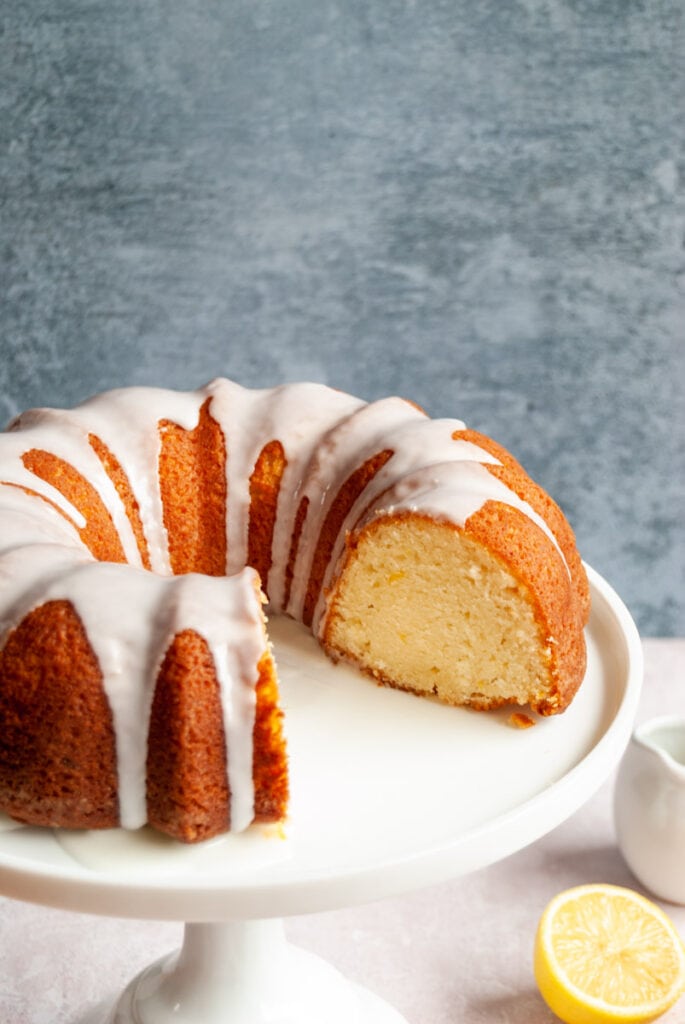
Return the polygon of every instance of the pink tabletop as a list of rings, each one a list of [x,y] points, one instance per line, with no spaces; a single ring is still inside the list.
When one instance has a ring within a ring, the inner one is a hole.
[[[612,815],[613,776],[585,807],[543,839],[502,862],[464,878],[368,906],[287,920],[289,939],[332,961],[340,970],[390,1002],[413,1024],[549,1024],[555,1021],[538,994],[532,974],[531,951],[537,921],[548,900],[559,891],[580,883],[602,881],[641,889],[625,865],[616,845]],[[0,1023],[5,1024],[76,1024],[84,1011],[119,992],[142,967],[181,944],[182,925],[93,917],[0,899]],[[646,673],[638,720],[685,709],[685,639],[644,641]],[[685,907],[662,904],[680,931],[685,938]],[[664,1024],[685,1024],[685,999],[662,1018]]]

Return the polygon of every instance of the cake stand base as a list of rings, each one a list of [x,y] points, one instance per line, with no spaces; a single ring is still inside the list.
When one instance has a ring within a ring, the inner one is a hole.
[[[280,919],[214,924],[186,924],[182,950],[153,964],[132,981],[111,1011],[103,1017],[102,1011],[83,1020],[82,1024],[263,1024],[380,1024],[409,1024],[402,1016],[372,993],[348,981],[331,965],[317,956],[290,944],[286,939],[283,924]]]

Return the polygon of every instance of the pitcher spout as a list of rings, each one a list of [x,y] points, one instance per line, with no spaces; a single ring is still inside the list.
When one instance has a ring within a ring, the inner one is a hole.
[[[679,716],[664,716],[650,720],[634,731],[633,741],[644,749],[653,752],[659,759],[665,771],[670,772],[674,782],[680,781],[685,788],[685,717]]]

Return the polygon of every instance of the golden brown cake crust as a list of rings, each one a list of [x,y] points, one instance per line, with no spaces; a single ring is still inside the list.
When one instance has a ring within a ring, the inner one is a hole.
[[[257,704],[253,736],[254,758],[253,768],[255,788],[255,820],[262,822],[272,822],[282,820],[286,815],[289,798],[289,781],[282,726],[283,714],[278,703],[278,683],[274,663],[269,652],[265,652],[258,666],[259,676],[256,688]]]
[[[209,399],[201,406],[198,425],[192,430],[187,430],[172,421],[162,421],[159,425],[160,442],[159,473],[165,526],[168,534],[171,565],[174,575],[195,572],[212,576],[225,575],[227,552],[225,521],[227,496],[226,473],[226,440],[218,422],[211,416]]]
[[[9,636],[0,656],[0,785],[3,809],[17,820],[51,827],[106,828],[118,823],[117,778],[114,734],[109,706],[103,690],[101,673],[78,616],[67,601],[50,601],[28,614]]]
[[[581,604],[583,625],[588,624],[590,601],[589,583],[577,549],[574,533],[564,514],[547,492],[531,479],[511,453],[490,438],[473,430],[466,429],[455,433],[453,437],[472,442],[498,459],[501,465],[485,464],[488,471],[501,481],[538,513],[549,526],[563,554],[573,581],[576,597]]]
[[[168,650],[158,676],[151,714],[147,768],[147,797],[149,822],[157,829],[183,842],[195,842],[211,838],[230,829],[230,794],[227,780],[226,741],[215,669],[206,641],[195,632],[186,630],[176,636]],[[282,732],[282,714],[278,707],[278,687],[272,658],[267,651],[259,662],[253,740],[254,753],[255,821],[276,823],[285,817],[288,801],[288,779]]]
[[[287,464],[282,444],[277,440],[272,440],[262,448],[250,478],[249,490],[250,498],[250,511],[248,528],[247,563],[258,571],[264,591],[268,595],[268,579],[272,561],[272,548],[281,480]]]
[[[193,631],[185,630],[175,636],[166,654],[158,676],[152,706],[148,738],[147,779],[148,821],[157,829],[185,842],[193,842],[209,838],[230,828],[229,796],[227,777],[225,737],[218,686],[213,663],[206,641]]]
[[[128,478],[121,465],[104,443],[94,434],[90,434],[88,440],[114,485],[123,503],[136,540],[143,567],[150,571],[151,567],[148,546],[145,537],[138,503],[135,497]]]
[[[542,631],[543,641],[550,651],[551,685],[547,693],[530,702],[532,709],[545,716],[565,710],[583,680],[586,666],[586,652],[583,634],[585,607],[583,595],[579,595],[556,548],[546,535],[519,510],[498,502],[487,502],[484,506],[468,520],[464,529],[467,534],[479,540],[504,562],[511,573],[522,581],[527,589]]]
[[[85,519],[85,526],[79,529],[79,535],[96,560],[122,563],[126,561],[122,545],[111,516],[94,487],[78,470],[50,452],[33,449],[25,453],[22,459],[24,464],[34,475],[50,484],[63,494]]]

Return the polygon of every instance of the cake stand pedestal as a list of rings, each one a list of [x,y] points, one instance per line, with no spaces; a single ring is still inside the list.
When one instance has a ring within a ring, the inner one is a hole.
[[[187,922],[182,950],[146,968],[113,1005],[90,1012],[79,1024],[408,1024],[399,1014],[376,996],[349,982],[327,962],[286,942],[282,918],[378,900],[469,873],[516,852],[557,826],[590,799],[618,762],[631,735],[642,679],[642,651],[637,631],[622,602],[603,579],[589,568],[593,610],[587,631],[588,665],[584,684],[565,714],[536,722],[534,728],[515,729],[506,710],[483,715],[371,685],[353,669],[328,663],[310,636],[292,621],[276,620],[270,626],[281,678],[294,797],[286,829],[253,826],[245,833],[185,847],[148,830],[77,833],[17,827],[0,833],[0,892],[14,898],[77,911],[121,917]]]
[[[106,1019],[107,1024],[235,1024],[401,1024],[407,1024],[404,1018],[372,993],[347,981],[334,967],[321,958],[287,942],[282,919],[273,919],[222,924],[186,924],[182,950],[153,964],[132,981]],[[94,1024],[103,1024],[100,1013],[88,1018]]]

